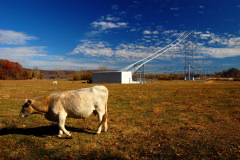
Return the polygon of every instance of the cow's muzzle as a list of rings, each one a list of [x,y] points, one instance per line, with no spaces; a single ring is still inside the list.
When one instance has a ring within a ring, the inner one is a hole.
[[[26,117],[22,112],[21,114],[20,112],[19,117],[22,118]]]

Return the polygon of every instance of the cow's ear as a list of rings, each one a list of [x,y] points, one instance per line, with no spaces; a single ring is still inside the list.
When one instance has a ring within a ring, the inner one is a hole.
[[[33,103],[32,102],[29,98],[27,101],[27,102],[29,106]]]

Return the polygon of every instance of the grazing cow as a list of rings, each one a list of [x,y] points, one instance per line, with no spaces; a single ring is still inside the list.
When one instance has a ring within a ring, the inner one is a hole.
[[[100,134],[103,124],[103,131],[107,131],[108,128],[107,123],[107,111],[108,89],[103,86],[95,86],[90,88],[83,88],[83,89],[58,92],[54,92],[51,94],[45,97],[30,99],[26,100],[22,107],[22,109],[19,115],[21,118],[26,117],[32,114],[44,114],[45,118],[51,121],[58,122],[59,128],[59,132],[58,136],[61,137],[63,132],[71,137],[71,134],[65,128],[65,121],[67,117],[76,118],[84,118],[88,117],[93,113],[98,115],[99,125],[97,130],[97,134]]]
[[[57,81],[53,81],[52,84],[53,85],[57,85]]]

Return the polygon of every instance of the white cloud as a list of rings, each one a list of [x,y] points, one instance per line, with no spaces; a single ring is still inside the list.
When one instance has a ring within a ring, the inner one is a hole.
[[[130,28],[130,32],[134,32],[138,30],[136,28],[132,28],[131,30]]]
[[[120,26],[114,23],[110,22],[96,22],[96,21],[92,23],[93,27],[100,27],[100,29],[104,30],[113,28],[117,28],[120,27]]]
[[[240,37],[236,37],[234,38],[230,38],[228,41],[228,45],[231,46],[240,46]]]
[[[152,34],[152,32],[148,30],[144,30],[143,34]]]
[[[50,55],[45,51],[46,47],[44,46],[33,46],[31,47],[0,47],[0,59],[8,59],[14,61],[21,61],[23,60],[30,61],[34,59],[38,59],[55,60],[64,60],[64,57],[62,56],[54,55]]]
[[[30,36],[24,33],[8,30],[0,30],[0,44],[3,44],[4,47],[0,47],[0,59],[7,59],[11,61],[15,61],[18,62],[24,66],[22,67],[27,67],[32,68],[35,66],[37,66],[39,61],[43,60],[45,64],[43,65],[48,66],[50,62],[59,61],[64,61],[64,56],[52,55],[47,54],[46,48],[48,47],[44,46],[27,46],[29,47],[21,46],[26,44],[28,39],[29,40],[33,40],[38,38],[31,36]],[[16,45],[18,46],[13,46],[9,47],[9,45]]]
[[[81,61],[73,59],[66,58],[65,56],[53,55],[49,55],[46,50],[47,46],[30,46],[26,47],[21,45],[27,44],[27,40],[33,40],[38,38],[24,34],[24,33],[7,30],[0,30],[0,44],[4,44],[2,45],[6,47],[0,47],[0,59],[7,59],[11,61],[18,62],[24,66],[22,67],[29,68],[34,68],[36,65],[40,69],[46,69],[50,70],[55,69],[59,69],[80,70],[81,68],[88,69],[97,69],[102,62],[90,61],[92,60],[85,61]],[[87,46],[87,42],[82,48],[76,48],[75,51],[77,52],[81,51],[81,50],[87,54],[91,54],[92,56],[96,56],[105,55],[110,57],[112,54],[112,50],[106,47],[109,45],[106,43],[100,42],[95,44],[95,49]],[[122,26],[126,24],[118,22],[117,25]],[[19,45],[10,47],[7,45]],[[115,66],[110,66],[113,68]]]
[[[113,60],[117,63],[118,62],[125,61],[130,61],[130,62],[138,60],[144,58],[153,53],[161,49],[161,47],[149,46],[139,45],[131,43],[130,44],[126,44],[122,43],[117,46],[114,48],[110,48],[110,45],[107,43],[102,41],[98,42],[86,40],[87,41],[82,41],[82,44],[78,45],[70,54],[74,55],[75,54],[82,54],[86,56],[96,57],[103,56],[109,60]],[[178,57],[180,56],[176,55],[177,52],[179,48],[177,48],[171,52],[172,56],[167,56],[167,54],[160,57],[158,58],[161,59],[169,59]],[[147,40],[144,41],[147,42]]]
[[[215,45],[229,47],[235,47],[240,45],[240,37],[231,37],[231,35],[223,36],[217,35],[213,33],[207,32],[209,33],[204,33],[198,32],[198,33],[200,40],[205,40],[205,44],[204,42],[203,44]]]
[[[80,62],[76,62],[76,61],[72,59],[67,59],[69,60],[59,61],[28,61],[27,66],[27,67],[32,68],[34,67],[32,66],[36,66],[40,69],[47,70],[59,69],[57,70],[72,70],[89,69],[96,69],[100,66],[99,65],[98,63],[92,63]]]
[[[37,46],[34,46],[30,47],[11,47],[13,48],[7,47],[1,47],[0,50],[0,59],[7,59],[6,57],[12,58],[11,57],[19,58],[32,57],[37,57],[35,56],[40,57],[47,56],[47,54],[43,54],[47,51],[43,50],[47,47]]]
[[[211,44],[218,43],[219,45],[219,43],[223,44],[222,39],[219,37],[211,37],[211,40],[207,43]]]
[[[165,35],[171,34],[175,32],[177,32],[177,30],[166,30],[161,33]]]
[[[125,27],[123,26],[127,26],[127,23],[123,22],[120,22],[116,24],[121,27],[121,26]]]
[[[17,32],[10,30],[1,30],[0,28],[0,44],[21,45],[27,44],[26,43],[27,40],[32,40],[37,39],[37,38],[33,36],[29,36],[26,34],[21,32]]]
[[[119,21],[121,19],[118,17],[114,17],[111,15],[107,15],[106,20],[109,21]]]
[[[93,23],[91,25],[96,29],[98,30],[96,31],[97,30],[90,32],[93,33],[93,32],[98,33],[102,33],[104,31],[117,28],[119,29],[124,28],[126,28],[128,24],[125,22],[114,22],[117,20],[116,16],[114,20],[113,18],[114,17],[111,17],[106,19],[110,20],[111,18],[112,22],[111,21],[107,21],[101,20],[102,21],[97,21],[91,22]]]
[[[34,46],[32,47],[11,47],[13,48],[7,47],[0,47],[0,59],[9,59],[7,60],[18,62],[24,66],[22,67],[27,67],[29,63],[33,63],[36,62],[32,59],[36,58],[41,59],[48,59],[48,55],[46,54],[45,53],[45,48],[47,47],[42,47]],[[34,65],[30,68],[34,68],[32,67],[37,65]]]
[[[233,57],[240,56],[240,48],[220,48],[206,47],[202,46],[202,47],[198,49],[202,54],[208,56],[216,58],[220,58]]]
[[[159,31],[142,30],[144,36],[139,39],[139,43],[119,43],[117,46],[113,47],[110,43],[102,41],[92,41],[88,40],[84,41],[75,48],[70,54],[82,54],[86,56],[97,57],[104,56],[103,60],[104,59],[107,61],[115,62],[116,64],[122,62],[136,62],[136,61],[146,57],[151,54],[159,50],[166,45],[170,43],[181,35],[177,30],[166,30],[160,33],[164,36],[160,36],[165,40],[159,39],[158,38]],[[230,35],[220,36],[208,31],[206,32],[197,32],[195,36],[199,39],[196,54],[194,57],[196,60],[199,59],[210,58],[208,57],[218,58],[233,57],[240,56],[240,37],[232,37]],[[156,59],[160,60],[171,61],[175,59],[181,59],[184,61],[184,47],[183,43],[176,46],[167,52],[156,58]]]
[[[86,35],[89,37],[93,37],[99,34],[104,33],[106,34],[107,33],[111,32],[111,30],[116,29],[121,29],[129,27],[127,22],[119,21],[122,19],[119,17],[120,15],[119,13],[118,16],[114,16],[114,14],[109,14],[105,16],[101,16],[98,20],[94,21],[89,25],[91,25],[93,30],[87,33]]]
[[[211,34],[200,34],[200,38],[203,39],[209,39],[207,38],[211,37]]]
[[[79,45],[69,54],[81,54],[93,56],[98,56],[96,57],[102,56],[106,56],[111,57],[113,55],[114,51],[110,48],[108,43],[104,42],[97,42],[91,41],[85,40],[87,41],[80,41],[83,43]]]
[[[9,48],[11,47],[0,48],[0,59],[9,59],[7,60],[18,62],[24,66],[22,67],[29,68],[33,68],[36,66],[40,69],[51,70],[55,69],[66,70],[80,70],[81,68],[88,69],[96,69],[100,66],[98,62],[90,62],[82,60],[81,61],[74,59],[66,59],[65,57],[56,55],[50,55],[46,54],[46,50],[45,52],[46,47],[42,47],[34,46],[32,47],[19,47]],[[103,47],[100,43],[98,47]]]

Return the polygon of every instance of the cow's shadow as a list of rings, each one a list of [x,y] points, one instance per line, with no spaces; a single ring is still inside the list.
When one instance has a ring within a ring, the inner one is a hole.
[[[42,137],[58,135],[59,129],[58,125],[52,125],[48,126],[44,126],[31,128],[4,128],[0,129],[0,136],[12,134],[29,135],[37,136],[38,137]],[[78,128],[65,126],[66,129],[71,132],[77,132],[90,134],[94,134],[97,132],[95,131],[83,128]]]

